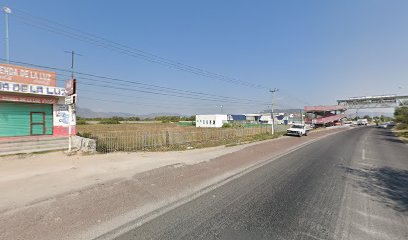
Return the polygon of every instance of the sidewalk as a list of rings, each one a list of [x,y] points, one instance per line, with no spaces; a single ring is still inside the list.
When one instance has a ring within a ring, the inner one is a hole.
[[[22,157],[17,156],[0,158],[0,188],[2,193],[0,197],[0,239],[90,239],[124,224],[153,210],[166,205],[239,172],[257,163],[262,162],[284,153],[290,149],[320,137],[348,129],[346,128],[334,128],[313,132],[307,137],[284,137],[267,141],[231,147],[218,147],[177,152],[114,153],[110,154],[85,156],[66,156],[61,153],[52,153]]]

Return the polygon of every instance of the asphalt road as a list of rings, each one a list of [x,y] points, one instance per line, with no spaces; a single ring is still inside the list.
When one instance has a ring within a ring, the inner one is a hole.
[[[366,127],[362,127],[329,136],[278,159],[166,213],[116,238],[121,240],[137,239],[268,239],[408,239],[408,147],[393,136],[389,130]]]

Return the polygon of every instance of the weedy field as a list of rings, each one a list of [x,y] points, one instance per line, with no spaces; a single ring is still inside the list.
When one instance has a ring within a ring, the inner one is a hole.
[[[238,144],[242,142],[247,142],[266,139],[275,137],[286,131],[287,126],[279,125],[275,126],[276,136],[271,136],[271,125],[263,125],[247,127],[227,128],[197,128],[193,126],[178,126],[173,123],[155,123],[151,124],[146,123],[142,124],[103,124],[81,125],[77,126],[78,135],[89,138],[97,139],[97,151],[102,152],[127,151],[158,151],[179,150],[212,146]]]

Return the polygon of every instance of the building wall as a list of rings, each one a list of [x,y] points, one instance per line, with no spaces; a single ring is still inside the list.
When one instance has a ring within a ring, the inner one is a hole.
[[[228,117],[227,115],[215,114],[213,115],[196,115],[196,127],[208,127],[219,128],[223,126],[223,124],[228,122]]]
[[[68,109],[68,105],[65,105],[64,98],[60,98],[57,103],[53,105],[53,114],[54,118],[53,124],[54,136],[68,136],[69,134],[69,123],[71,120],[71,132],[74,136],[76,133],[76,117],[74,113],[70,120],[70,118]]]
[[[65,103],[65,98],[66,92],[65,88],[60,88],[56,86],[56,74],[53,72],[44,71],[40,69],[25,68],[20,66],[4,64],[0,64],[0,103],[1,107],[0,116],[0,136],[28,136],[32,134],[44,133],[45,135],[64,136],[68,136],[69,122],[72,126],[72,134],[76,134],[75,122],[75,114],[70,118],[68,111],[68,107]],[[44,118],[45,128],[43,128],[41,119]],[[41,116],[44,112],[45,117]]]

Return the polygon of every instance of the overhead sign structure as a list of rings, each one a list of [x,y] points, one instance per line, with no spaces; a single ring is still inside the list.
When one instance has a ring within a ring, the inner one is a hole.
[[[14,65],[6,64],[0,64],[0,81],[12,82],[16,83],[29,84],[34,84],[46,86],[56,86],[56,72],[45,71],[37,69],[28,68]]]
[[[25,84],[13,82],[8,82],[0,81],[0,91],[13,93],[34,94],[38,95],[57,96],[66,96],[66,90],[63,88],[54,87],[41,85]]]
[[[346,107],[349,109],[356,109],[379,108],[391,108],[398,107],[396,106],[407,104],[404,102],[408,101],[408,95],[380,95],[376,96],[367,96],[355,97],[351,97],[347,99],[337,100],[338,104]]]

